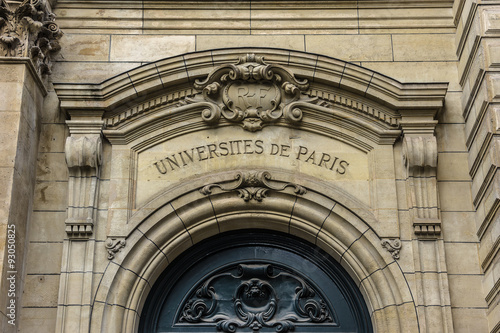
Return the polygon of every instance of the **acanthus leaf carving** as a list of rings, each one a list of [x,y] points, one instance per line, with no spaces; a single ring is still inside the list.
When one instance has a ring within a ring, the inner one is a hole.
[[[288,183],[281,185],[276,185],[271,183],[272,175],[267,171],[260,171],[258,172],[240,172],[236,173],[234,178],[236,182],[235,184],[227,186],[220,184],[210,184],[206,185],[199,190],[203,195],[208,195],[212,194],[212,188],[218,188],[225,192],[229,192],[236,191],[241,198],[245,201],[255,200],[260,201],[267,197],[268,190],[281,191],[288,187],[293,187],[295,195],[303,195],[308,191],[303,187],[293,183]]]
[[[25,0],[17,3],[17,8],[13,9],[10,6],[16,6],[14,1],[10,2],[10,5],[5,1],[1,0],[0,5],[0,56],[15,57],[29,57],[32,61],[40,76],[42,77],[51,73],[52,60],[60,49],[58,41],[61,37],[62,33],[55,21],[55,15],[51,12],[48,4],[46,0]]]
[[[391,255],[396,260],[400,258],[399,254],[402,247],[402,244],[400,240],[396,238],[397,239],[382,239],[381,242],[382,247],[386,249]]]
[[[285,110],[287,105],[300,99],[301,93],[308,89],[308,82],[298,80],[293,74],[283,67],[275,64],[267,64],[262,57],[250,54],[240,58],[236,64],[228,64],[220,66],[212,71],[205,80],[195,80],[194,88],[202,91],[204,101],[213,104],[213,106],[202,110],[202,119],[209,124],[217,124],[221,118],[234,123],[238,123],[246,130],[254,132],[261,129],[265,126],[282,119],[292,124],[298,124],[302,118],[300,109]],[[287,112],[293,116],[287,116]]]

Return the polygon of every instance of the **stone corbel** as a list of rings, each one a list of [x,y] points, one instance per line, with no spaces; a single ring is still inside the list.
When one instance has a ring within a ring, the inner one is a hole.
[[[441,225],[439,213],[439,208],[437,184],[437,144],[435,135],[405,135],[403,142],[403,158],[407,173],[407,179],[406,179],[411,212],[413,216],[413,223],[414,231],[417,236],[434,237],[438,237],[441,232]]]
[[[100,166],[102,162],[102,144],[101,133],[103,126],[103,120],[68,120],[67,123],[69,127],[71,136],[67,138],[65,148],[66,161],[68,166],[69,174],[68,204],[66,224],[66,232],[70,238],[88,238],[92,235],[94,226],[98,187]]]

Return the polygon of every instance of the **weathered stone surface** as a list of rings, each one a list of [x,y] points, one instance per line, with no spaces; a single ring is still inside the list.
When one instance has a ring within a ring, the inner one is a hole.
[[[457,58],[455,51],[455,39],[453,34],[400,34],[392,36],[392,44],[394,55],[394,61],[455,61]]]
[[[345,35],[312,35],[305,38],[306,51],[310,52],[323,54],[347,61],[389,61],[393,60],[391,41],[391,36],[387,35],[357,35],[353,36]],[[325,49],[325,45],[332,46]]]
[[[9,219],[30,220],[18,232],[19,256],[26,264],[26,274],[18,277],[24,299],[19,300],[19,331],[132,332],[137,326],[138,315],[151,287],[170,262],[206,238],[228,231],[246,233],[248,228],[273,230],[299,237],[324,250],[347,270],[367,301],[376,332],[417,332],[417,315],[421,331],[492,331],[500,308],[494,300],[498,297],[498,212],[499,202],[497,138],[500,120],[494,105],[499,101],[497,8],[486,2],[438,1],[198,2],[147,1],[143,2],[50,1],[64,34],[44,101],[42,83],[32,78],[34,69],[10,59],[0,61],[0,110],[3,116],[0,128],[0,238],[5,239]],[[67,226],[93,226],[92,231],[77,239]],[[380,241],[400,242],[399,259]],[[102,136],[102,156],[89,141]],[[104,131],[86,125],[89,119],[105,123]],[[0,254],[5,252],[6,242],[0,240]],[[268,170],[269,178],[258,177]]]
[[[119,35],[111,37],[110,61],[137,61],[148,62],[189,52],[195,51],[195,36],[159,36],[133,35],[129,36],[125,35],[122,36]],[[147,45],[147,47],[142,47],[139,45]]]

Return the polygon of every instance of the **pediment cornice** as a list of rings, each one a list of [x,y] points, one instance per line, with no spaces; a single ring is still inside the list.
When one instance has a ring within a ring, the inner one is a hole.
[[[226,49],[193,53],[165,59],[136,68],[97,84],[53,83],[61,104],[61,108],[71,114],[90,113],[102,114],[108,138],[130,143],[147,131],[151,120],[159,121],[168,115],[180,121],[193,121],[196,126],[201,127],[236,124],[250,131],[256,131],[271,124],[280,124],[284,126],[305,126],[302,121],[303,111],[309,114],[308,122],[343,122],[362,129],[352,131],[376,143],[391,143],[400,135],[403,123],[414,120],[432,122],[443,105],[448,83],[403,83],[368,69],[343,61],[314,54],[276,49],[253,48],[249,49]]]

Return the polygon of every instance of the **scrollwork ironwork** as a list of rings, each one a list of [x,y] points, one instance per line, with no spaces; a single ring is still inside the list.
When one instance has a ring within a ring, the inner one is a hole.
[[[257,332],[262,328],[272,328],[277,332],[287,332],[295,330],[296,325],[306,324],[310,325],[327,323],[334,326],[338,325],[333,312],[329,309],[323,297],[316,292],[303,278],[274,265],[265,263],[258,263],[254,264],[240,264],[226,272],[214,275],[202,284],[183,306],[177,323],[204,324],[213,323],[219,331],[234,333],[239,329],[249,328]],[[234,286],[234,292],[228,289],[228,286]],[[288,304],[282,304],[288,300],[293,300]]]

